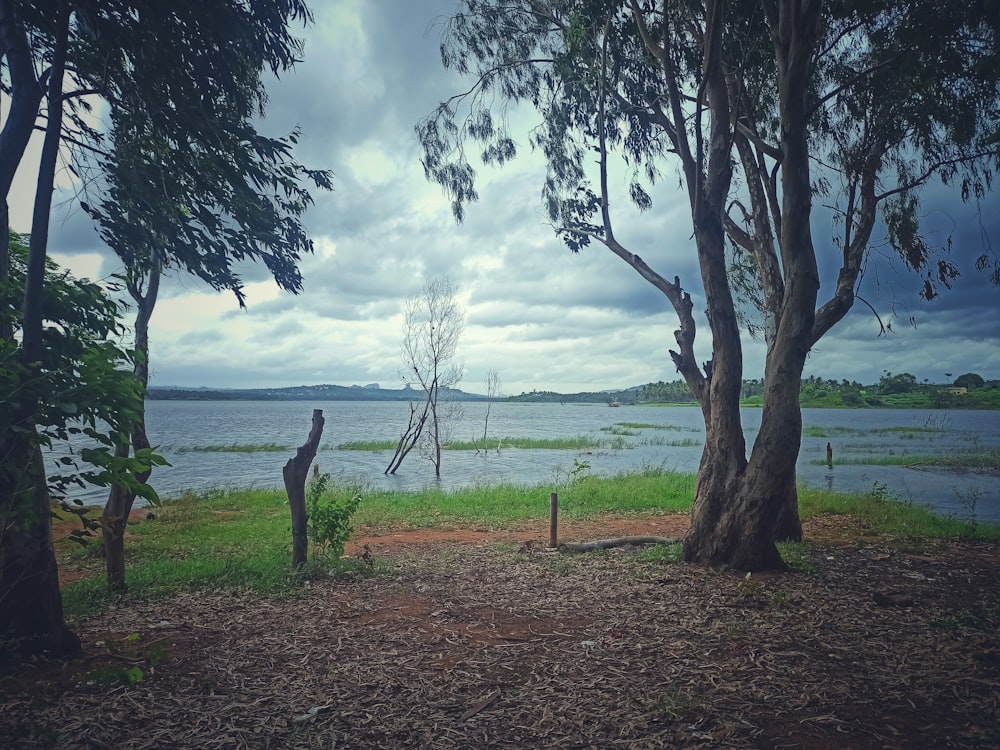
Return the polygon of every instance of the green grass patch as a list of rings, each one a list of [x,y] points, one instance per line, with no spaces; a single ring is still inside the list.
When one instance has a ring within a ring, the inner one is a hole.
[[[312,556],[304,572],[291,572],[290,513],[282,491],[281,490],[216,490],[165,501],[153,520],[130,525],[127,546],[129,598],[156,599],[180,592],[223,588],[269,596],[293,595],[303,577],[326,574],[333,567],[363,575],[385,569],[386,563]],[[322,497],[332,503],[362,497],[352,521],[355,528],[516,528],[524,521],[545,521],[549,514],[549,492],[557,490],[562,518],[597,519],[606,514],[646,516],[690,511],[696,477],[652,467],[607,478],[582,474],[568,477],[561,486],[487,485],[454,490],[389,491],[355,483],[331,484]],[[900,538],[973,538],[1000,541],[1000,526],[943,518],[922,507],[900,502],[877,485],[870,494],[848,495],[802,487],[799,491],[801,517],[829,514],[852,516],[866,533],[891,535]],[[64,539],[58,542],[63,566],[83,575],[62,589],[67,615],[77,618],[99,612],[113,600],[106,592],[103,565],[95,542],[82,549]],[[811,563],[807,547],[781,547],[791,565],[807,571]],[[671,561],[678,552],[674,546],[642,552],[643,559]]]
[[[823,514],[850,516],[858,519],[866,534],[885,535],[903,539],[941,539],[972,538],[990,541],[1000,541],[1000,524],[986,524],[938,515],[928,508],[901,501],[889,492],[884,485],[876,483],[870,492],[859,494],[846,494],[811,488],[799,487],[800,516],[804,519]]]
[[[678,563],[681,561],[682,547],[683,545],[679,543],[671,544],[659,544],[640,550],[637,554],[637,559],[644,562],[667,563]]]
[[[355,524],[361,526],[459,527],[473,525],[495,528],[511,528],[521,521],[547,519],[551,486],[532,486],[501,484],[453,490],[434,488],[405,492],[376,491],[362,495],[362,502],[354,517]],[[694,480],[693,476],[656,469],[645,469],[611,477],[577,476],[558,489],[560,515],[564,517],[589,518],[608,513],[644,513],[685,512],[690,509]]]
[[[314,557],[303,573],[291,573],[290,512],[283,492],[276,490],[214,490],[165,501],[155,512],[155,520],[130,525],[126,552],[129,595],[145,599],[163,598],[181,591],[217,588],[244,590],[270,596],[294,592],[296,580],[337,567],[337,561]],[[363,485],[347,483],[331,485],[323,497],[334,503],[361,496],[361,504],[353,518],[353,527],[463,527],[510,528],[525,520],[547,519],[551,486],[492,485],[449,491],[434,488],[404,492],[379,490]],[[591,518],[606,513],[650,514],[690,510],[694,477],[650,468],[610,478],[587,476],[572,478],[559,490],[560,512],[564,517]],[[71,618],[95,614],[110,603],[96,541],[83,548],[63,540],[69,559],[68,566],[85,575],[63,589],[64,607]],[[362,562],[342,561],[338,564],[367,572]]]
[[[340,443],[335,446],[337,450],[343,450],[366,451],[374,452],[386,450],[393,450],[397,447],[398,441],[348,441],[350,442]]]

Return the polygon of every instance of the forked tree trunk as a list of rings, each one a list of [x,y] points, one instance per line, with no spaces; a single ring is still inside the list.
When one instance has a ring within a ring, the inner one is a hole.
[[[728,443],[717,437],[723,426],[710,422],[709,433],[715,440],[707,440],[697,480],[690,532],[684,541],[683,559],[688,562],[711,566],[725,565],[739,570],[754,571],[785,569],[775,541],[802,539],[795,488],[797,460],[801,441],[800,378],[807,347],[783,345],[775,348],[769,359],[760,428],[748,462],[742,448],[735,451],[732,432]]]
[[[417,417],[416,408],[411,401],[409,405],[410,413],[407,426],[401,435],[394,454],[388,466],[383,473],[387,475],[394,475],[406,457],[413,449],[419,441],[429,414],[430,403],[428,399],[424,404],[423,412]]]
[[[283,479],[289,502],[292,522],[293,555],[292,560],[293,567],[298,568],[305,564],[307,559],[308,541],[308,516],[305,504],[305,484],[310,467],[316,455],[325,422],[322,409],[313,409],[312,426],[307,442],[297,449],[296,456],[288,461],[283,469]]]

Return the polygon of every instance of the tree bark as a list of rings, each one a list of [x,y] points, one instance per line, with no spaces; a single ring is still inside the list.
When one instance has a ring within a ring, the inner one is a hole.
[[[30,654],[45,652],[60,656],[76,653],[80,651],[80,640],[65,624],[52,538],[50,498],[40,448],[24,448],[24,443],[4,440],[0,447],[4,449],[5,469],[0,475],[0,492],[4,502],[0,515],[0,638],[14,639],[20,651]]]
[[[293,548],[292,561],[293,567],[298,568],[306,563],[308,548],[308,516],[305,504],[305,484],[310,467],[316,455],[325,422],[322,410],[314,408],[312,418],[312,426],[307,442],[297,449],[296,456],[288,461],[283,469],[283,479],[291,510]]]
[[[112,485],[101,520],[107,580],[110,591],[121,593],[126,591],[125,573],[124,532],[136,497],[136,493],[118,485]],[[135,328],[135,355],[134,376],[143,390],[148,386],[149,374],[148,358],[149,354],[149,323],[156,303],[161,275],[159,254],[154,250],[151,255],[147,288],[144,295],[141,289],[141,275],[129,282],[129,290],[138,307]],[[151,448],[146,431],[143,399],[142,412],[131,434],[131,451]],[[129,455],[129,445],[116,447],[116,455],[122,458]],[[152,471],[147,470],[137,476],[138,481],[147,482]]]
[[[0,478],[0,633],[23,640],[23,649],[30,653],[41,651],[63,654],[78,652],[81,643],[65,624],[52,537],[48,486],[34,421],[38,405],[35,399],[24,400],[15,421],[30,426],[26,431],[0,437],[4,465]],[[20,358],[30,377],[37,371],[42,354],[42,300],[49,220],[63,114],[62,86],[68,42],[70,8],[62,1],[55,20],[56,39],[48,77],[48,114],[36,189],[22,312],[22,336]],[[25,144],[23,128],[27,118],[35,119],[30,104],[41,100],[33,74],[19,68],[26,62],[30,64],[30,53],[23,31],[16,24],[10,2],[0,2],[0,37],[11,71],[13,87],[27,90],[11,94],[15,100],[24,92],[23,107],[12,113],[0,137],[0,178],[5,198]],[[13,78],[16,65],[20,71],[16,82]]]

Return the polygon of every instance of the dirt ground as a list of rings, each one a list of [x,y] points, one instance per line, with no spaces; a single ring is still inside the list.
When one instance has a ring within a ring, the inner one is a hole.
[[[790,573],[754,577],[681,565],[656,549],[628,547],[588,554],[549,551],[547,524],[526,525],[516,531],[363,529],[347,553],[371,561],[372,573],[315,580],[283,600],[209,591],[149,603],[126,599],[102,616],[75,624],[86,651],[72,662],[38,661],[0,674],[0,748],[671,748],[1000,748],[1000,548],[959,542],[899,545],[844,526],[843,518],[807,521],[802,556]],[[682,537],[687,516],[658,516],[561,525],[561,540],[589,540],[632,534]]]

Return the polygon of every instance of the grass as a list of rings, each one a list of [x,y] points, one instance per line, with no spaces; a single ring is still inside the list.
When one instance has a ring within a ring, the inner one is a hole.
[[[536,438],[518,437],[490,438],[485,444],[491,449],[498,444],[503,448],[569,450],[577,450],[597,448],[613,448],[617,449],[629,447],[628,443],[622,439],[617,438],[609,440],[603,440],[585,436],[562,438]],[[397,441],[351,441],[339,444],[335,447],[340,450],[374,451],[395,450]],[[453,441],[441,446],[446,450],[480,450],[484,447],[484,441]]]
[[[295,450],[289,446],[275,443],[241,444],[218,444],[199,446],[189,446],[175,447],[171,449],[173,453],[202,452],[231,453],[274,452],[281,452]]]
[[[906,426],[899,426],[863,429],[839,426],[820,427],[807,425],[802,428],[802,437],[825,438],[846,435],[866,435],[897,434],[905,437],[920,434],[930,434],[944,432],[945,430],[938,428],[926,426],[922,427]]]
[[[957,453],[940,455],[917,455],[897,454],[842,458],[834,460],[834,465],[911,466],[926,466],[941,467],[961,470],[990,469],[1000,467],[1000,449],[986,451]],[[825,460],[817,459],[809,463],[816,465],[827,465]]]
[[[302,578],[337,570],[358,574],[377,572],[385,563],[313,557],[303,572],[290,572],[290,512],[282,492],[275,490],[229,490],[184,495],[155,509],[156,520],[130,526],[127,547],[129,596],[155,600],[178,592],[219,588],[251,591],[268,596],[290,595]],[[516,528],[521,522],[546,520],[549,508],[549,486],[492,485],[453,490],[389,491],[347,483],[330,487],[326,497],[340,501],[360,494],[362,502],[352,521],[355,528]],[[690,512],[695,476],[649,468],[612,477],[577,475],[558,488],[560,515],[565,518],[595,519],[607,514],[633,514],[638,516]],[[854,517],[866,534],[895,536],[902,539],[964,537],[1000,541],[1000,527],[940,517],[926,509],[898,501],[878,486],[870,494],[850,495],[803,487],[799,490],[801,516],[841,515]],[[104,583],[104,565],[95,542],[82,549],[66,540],[59,541],[60,566],[82,576],[64,586],[63,599],[68,616],[77,618],[98,612],[111,602]],[[782,546],[782,553],[796,569],[810,570],[801,545]],[[672,546],[642,553],[645,560],[672,561],[680,552]]]
[[[601,432],[607,432],[614,435],[629,436],[635,436],[639,434],[636,430],[627,428],[623,425],[616,424],[608,427],[599,428]]]

